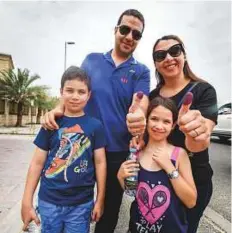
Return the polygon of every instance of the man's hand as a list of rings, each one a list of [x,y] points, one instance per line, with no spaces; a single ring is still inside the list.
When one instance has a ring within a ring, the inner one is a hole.
[[[127,122],[128,131],[134,136],[140,136],[144,134],[146,126],[146,116],[144,111],[141,106],[141,102],[143,98],[143,94],[142,92],[138,92],[135,96],[133,102],[133,103],[129,109],[129,113],[127,115],[127,119],[126,124]]]
[[[59,127],[56,122],[55,119],[57,117],[61,117],[64,113],[64,109],[59,106],[58,107],[46,113],[45,114],[42,118],[41,123],[43,127],[43,128],[51,130],[58,129],[59,129]]]
[[[94,206],[94,208],[92,212],[92,221],[98,222],[100,219],[103,213],[104,209],[104,204],[97,201]]]
[[[30,206],[22,205],[21,213],[21,217],[24,224],[23,227],[23,231],[26,231],[27,230],[29,225],[31,221],[34,221],[38,227],[40,225],[40,221],[33,206]]]

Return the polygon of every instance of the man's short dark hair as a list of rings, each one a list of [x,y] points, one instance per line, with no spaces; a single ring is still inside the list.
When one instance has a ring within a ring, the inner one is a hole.
[[[143,30],[141,31],[144,31],[145,26],[145,22],[144,17],[138,10],[134,9],[129,9],[125,11],[124,11],[121,15],[118,20],[117,25],[120,25],[123,17],[124,15],[128,16],[132,16],[137,18],[141,21],[143,25]]]
[[[91,85],[90,80],[85,71],[80,68],[76,66],[70,66],[63,74],[61,80],[61,89],[63,89],[65,82],[69,80],[76,80],[74,79],[81,81],[85,83],[89,91],[91,90]]]

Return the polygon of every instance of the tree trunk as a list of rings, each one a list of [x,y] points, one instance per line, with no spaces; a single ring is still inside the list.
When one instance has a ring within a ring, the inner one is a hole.
[[[22,126],[22,122],[23,108],[23,103],[21,102],[19,102],[17,108],[18,106],[17,111],[17,121],[15,126],[18,127]]]
[[[38,111],[36,120],[36,124],[40,124],[40,120],[42,113],[42,109],[40,108],[38,108]]]

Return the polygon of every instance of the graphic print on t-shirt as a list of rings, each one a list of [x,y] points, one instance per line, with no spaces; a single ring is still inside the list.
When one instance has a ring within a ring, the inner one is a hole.
[[[170,204],[170,193],[169,189],[165,186],[160,184],[156,185],[157,186],[153,185],[150,187],[148,183],[142,182],[140,182],[137,190],[136,197],[138,205],[138,207],[141,213],[142,217],[142,221],[146,228],[149,228],[149,233],[151,230],[155,230],[151,232],[159,232],[162,226],[162,216],[164,215]],[[137,224],[137,228],[145,228],[139,224]],[[156,221],[160,220],[159,223]]]
[[[91,143],[87,136],[85,136],[83,131],[81,127],[77,124],[69,128],[62,128],[58,130],[58,137],[59,135],[60,144],[59,148],[54,158],[45,173],[46,178],[52,178],[64,171],[64,179],[67,183],[68,182],[67,171],[68,167],[80,157],[85,151],[85,150],[89,148]],[[85,160],[81,163],[86,165],[84,166],[89,166],[87,165]]]

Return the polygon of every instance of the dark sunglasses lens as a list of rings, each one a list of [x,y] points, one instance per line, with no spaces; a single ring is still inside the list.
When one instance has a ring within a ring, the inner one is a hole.
[[[181,45],[177,44],[179,45],[175,45],[170,48],[168,52],[169,52],[169,53],[172,57],[176,57],[180,55],[182,51]]]
[[[166,56],[167,52],[165,51],[156,51],[158,52],[154,52],[153,57],[154,61],[156,62],[160,62],[164,60]]]
[[[125,35],[129,34],[131,29],[129,29],[131,28],[125,25],[123,25],[119,27],[119,31],[121,35]]]
[[[132,36],[134,40],[140,40],[142,36],[142,33],[141,32],[137,30],[133,30],[132,32]]]

